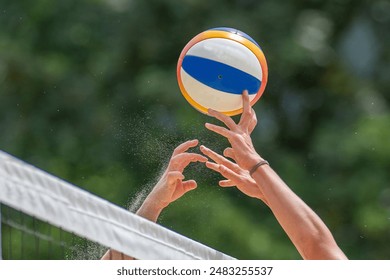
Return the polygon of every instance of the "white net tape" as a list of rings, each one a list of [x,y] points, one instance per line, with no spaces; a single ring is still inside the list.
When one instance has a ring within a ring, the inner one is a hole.
[[[167,229],[157,224],[153,223],[111,203],[17,159],[4,152],[0,151],[0,202],[32,216],[68,231],[138,259],[233,259],[228,256],[197,242]]]

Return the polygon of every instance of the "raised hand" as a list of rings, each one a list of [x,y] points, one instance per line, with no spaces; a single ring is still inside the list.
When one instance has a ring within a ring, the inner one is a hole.
[[[208,123],[205,124],[206,128],[227,138],[231,145],[231,149],[228,149],[224,152],[229,154],[236,162],[239,166],[245,170],[250,170],[259,162],[263,160],[259,154],[256,151],[254,147],[250,136],[257,123],[257,117],[250,105],[248,91],[243,91],[243,112],[239,122],[237,125],[232,118],[212,109],[208,109],[208,114],[224,123],[227,127],[224,127]]]
[[[170,160],[167,168],[147,199],[149,200],[153,200],[157,207],[164,208],[182,196],[187,192],[196,188],[197,186],[196,181],[192,180],[183,181],[184,179],[183,170],[192,162],[206,162],[207,158],[201,155],[194,153],[188,153],[187,150],[198,145],[198,140],[190,140],[179,145],[174,151]]]
[[[225,180],[221,180],[218,184],[222,187],[232,187],[236,186],[240,191],[249,196],[260,199],[266,204],[267,204],[266,200],[261,190],[255,181],[250,175],[248,171],[243,169],[238,165],[229,160],[208,148],[202,145],[200,149],[202,153],[212,159],[215,162],[206,161],[206,166],[210,169],[215,171],[219,173],[227,179]],[[229,156],[230,150],[225,150],[225,156]]]

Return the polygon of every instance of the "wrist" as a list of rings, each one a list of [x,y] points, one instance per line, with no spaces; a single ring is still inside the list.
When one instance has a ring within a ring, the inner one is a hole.
[[[262,159],[260,160],[254,165],[253,166],[249,171],[250,176],[252,176],[254,172],[255,173],[261,166],[265,165],[269,165],[269,162],[266,160]]]
[[[259,162],[264,160],[261,156],[256,153],[247,157],[247,163],[245,167],[246,170],[251,171],[255,165],[259,163]]]
[[[142,217],[155,222],[157,221],[157,219],[162,211],[166,206],[163,206],[162,204],[155,200],[150,198],[151,197],[147,197],[144,202],[139,209],[136,214]]]

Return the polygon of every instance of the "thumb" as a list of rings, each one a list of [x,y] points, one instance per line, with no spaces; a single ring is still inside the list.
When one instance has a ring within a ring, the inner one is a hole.
[[[179,180],[183,180],[185,178],[183,174],[181,172],[177,171],[172,171],[167,174],[167,181],[168,185],[176,184],[176,181]]]
[[[197,186],[197,184],[195,180],[190,180],[182,182],[183,189],[186,193],[187,192],[196,188]]]

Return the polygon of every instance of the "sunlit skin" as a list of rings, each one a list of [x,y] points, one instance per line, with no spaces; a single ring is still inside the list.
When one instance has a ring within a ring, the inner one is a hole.
[[[271,210],[301,255],[305,259],[347,259],[345,255],[337,245],[330,231],[314,211],[301,200],[267,164],[259,166],[251,175],[249,171],[263,158],[256,152],[252,142],[251,135],[257,123],[257,117],[250,105],[248,93],[243,92],[243,111],[240,121],[236,124],[233,119],[219,112],[212,110],[208,111],[209,115],[224,123],[227,127],[206,123],[206,128],[226,138],[232,146],[224,150],[223,156],[202,145],[200,151],[215,162],[210,162],[202,155],[187,152],[190,148],[198,146],[198,140],[188,141],[178,146],[173,153],[167,168],[156,185],[147,197],[136,214],[155,222],[163,209],[189,191],[194,189],[198,186],[194,180],[184,181],[183,170],[192,162],[204,162],[208,168],[220,173],[225,179],[219,182],[220,187],[237,187],[240,191],[249,196],[263,201]],[[102,259],[133,259],[114,250],[108,250]]]
[[[170,159],[168,166],[158,182],[146,198],[136,214],[151,221],[156,222],[160,214],[168,205],[181,197],[186,193],[197,188],[197,183],[193,180],[184,180],[185,178],[183,174],[184,169],[191,163],[196,162],[206,162],[207,158],[199,154],[187,152],[189,149],[198,146],[199,141],[195,139],[183,143],[175,149]],[[108,250],[102,258],[104,260],[112,259],[113,260],[132,260],[133,258],[114,250]]]
[[[244,193],[252,197],[258,198],[266,203],[301,255],[303,259],[348,259],[336,243],[330,231],[320,218],[316,215],[314,211],[293,192],[269,165],[265,164],[257,168],[250,177],[249,172],[262,158],[256,151],[253,145],[252,140],[250,135],[257,123],[256,114],[250,105],[248,93],[244,90],[243,95],[243,112],[240,121],[236,124],[233,119],[219,112],[209,109],[208,111],[209,115],[224,123],[226,127],[208,123],[205,124],[206,128],[226,138],[232,146],[224,151],[224,155],[233,159],[234,163],[209,149],[203,146],[201,148],[202,153],[211,158],[215,163],[207,162],[205,166],[219,173],[227,179],[220,181],[220,186],[235,186]]]
[[[264,203],[268,205],[264,196],[261,190],[258,186],[255,180],[250,176],[249,172],[243,169],[233,162],[218,154],[213,151],[202,145],[200,148],[201,152],[207,156],[215,162],[206,161],[206,166],[211,169],[217,172],[226,174],[225,178],[227,178],[226,180],[222,180],[219,182],[219,186],[224,187],[237,187],[240,191],[249,196],[255,198],[261,199]],[[229,156],[230,150],[225,150],[225,155],[234,159],[234,154]]]

